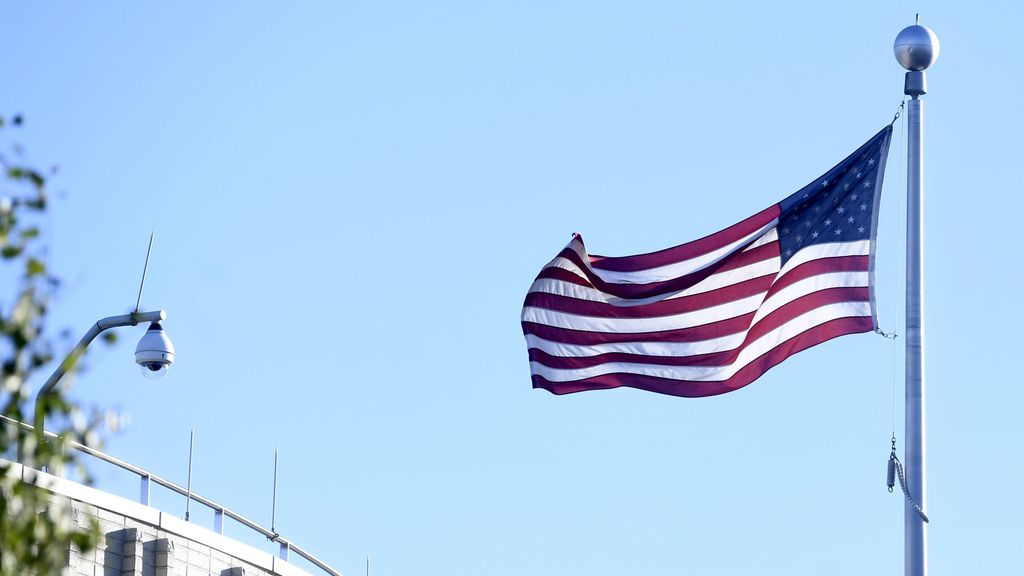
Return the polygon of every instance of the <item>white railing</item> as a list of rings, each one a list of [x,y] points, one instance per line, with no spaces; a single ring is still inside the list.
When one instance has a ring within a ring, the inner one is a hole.
[[[300,547],[269,529],[237,513],[222,505],[148,471],[103,452],[74,441],[67,441],[65,445],[99,460],[135,474],[140,477],[140,487],[139,502],[149,507],[151,485],[156,484],[209,508],[214,514],[214,531],[223,536],[224,530],[224,517],[229,518],[280,545],[279,556],[283,561],[288,561],[289,553],[293,552],[331,576],[342,576],[342,574]],[[0,419],[29,431],[35,430],[32,425],[0,415]],[[44,431],[46,438],[56,438],[59,436],[52,432]]]

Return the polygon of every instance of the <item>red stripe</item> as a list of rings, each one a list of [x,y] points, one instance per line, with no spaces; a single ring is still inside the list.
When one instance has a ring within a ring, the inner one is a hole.
[[[589,390],[629,387],[683,397],[703,397],[725,393],[744,387],[793,354],[842,335],[870,331],[874,328],[870,317],[853,317],[837,319],[810,329],[784,342],[753,361],[727,380],[714,382],[684,381],[632,374],[620,373],[610,374],[569,382],[551,382],[538,375],[532,375],[534,388],[544,388],[555,394],[565,394]]]
[[[768,292],[766,298],[799,281],[813,276],[833,272],[865,272],[869,270],[870,263],[868,255],[856,255],[854,256],[829,257],[812,260],[799,265],[790,270],[776,280]]]
[[[766,291],[766,299],[780,290],[802,280],[818,275],[832,272],[867,271],[869,264],[868,256],[847,256],[814,260],[797,266],[778,279],[774,274],[762,276],[699,294],[640,305],[626,306],[581,299],[543,292],[528,292],[524,305],[579,315],[603,318],[643,318],[668,316],[691,312],[745,298]]]
[[[693,258],[720,248],[738,240],[766,225],[779,216],[781,211],[778,205],[774,205],[749,218],[718,232],[694,241],[662,250],[645,254],[620,257],[591,256],[592,265],[596,268],[612,271],[636,271],[668,265]]]
[[[638,284],[623,284],[604,281],[585,265],[577,252],[569,248],[564,248],[559,255],[575,263],[586,277],[592,287],[615,297],[637,299],[662,295],[690,288],[715,273],[726,271],[779,256],[779,243],[774,241],[746,251],[738,252],[704,269],[666,281]],[[563,270],[554,266],[542,270],[538,278],[553,277],[548,271]]]
[[[638,318],[668,316],[691,312],[730,302],[765,292],[771,287],[776,274],[770,274],[737,283],[707,292],[640,305],[625,306],[576,298],[543,292],[529,292],[523,305],[580,315],[607,318]]]
[[[589,288],[594,288],[592,283],[573,272],[560,267],[545,267],[536,278],[538,279],[550,279],[568,282]]]
[[[532,334],[544,339],[563,343],[585,345],[620,342],[692,342],[716,338],[745,331],[754,317],[755,311],[740,316],[691,328],[639,333],[610,333],[563,329],[526,321],[522,322],[524,334]]]
[[[741,344],[733,349],[719,352],[686,356],[655,356],[616,352],[583,357],[571,357],[555,356],[535,348],[530,348],[528,352],[531,361],[536,361],[547,367],[558,369],[580,369],[611,362],[623,362],[670,366],[725,366],[733,363],[745,347],[773,330],[801,315],[826,305],[843,302],[869,301],[870,291],[865,286],[851,288],[832,288],[809,294],[790,302],[769,314],[752,326]]]

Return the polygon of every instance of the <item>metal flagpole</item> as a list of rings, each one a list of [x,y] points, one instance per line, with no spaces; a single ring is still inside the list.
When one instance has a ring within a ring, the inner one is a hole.
[[[905,450],[904,461],[907,490],[923,511],[926,507],[925,478],[925,414],[922,220],[923,216],[923,103],[921,98],[926,92],[925,70],[936,60],[939,50],[938,39],[930,29],[916,24],[904,29],[896,38],[894,50],[898,62],[908,70],[905,79],[905,94],[911,97],[907,110],[908,138],[906,292],[905,427]],[[927,534],[925,521],[909,501],[905,505],[905,576],[925,576],[927,572]]]

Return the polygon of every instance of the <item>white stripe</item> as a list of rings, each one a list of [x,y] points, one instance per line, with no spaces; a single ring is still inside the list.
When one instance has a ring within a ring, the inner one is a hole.
[[[871,245],[869,240],[861,240],[859,241],[826,243],[822,244],[816,244],[803,248],[794,254],[780,273],[780,277],[793,268],[809,261],[823,258],[862,255],[869,255]]]
[[[665,316],[634,318],[614,318],[581,315],[531,306],[523,307],[522,320],[559,328],[595,332],[636,333],[684,329],[732,318],[756,311],[754,322],[797,298],[828,288],[868,286],[869,274],[865,272],[831,272],[810,277],[793,283],[765,300],[766,291],[741,299],[689,312]]]
[[[641,299],[620,298],[593,287],[585,287],[569,282],[544,278],[536,280],[530,290],[555,294],[616,305],[638,305],[710,291],[757,277],[779,272],[780,260],[778,256],[774,256],[739,268],[713,274],[687,289]],[[559,268],[572,273],[589,284],[589,280],[583,270],[572,260],[562,257],[556,257],[544,267]],[[777,230],[773,229],[739,253],[744,253],[766,244],[777,241]],[[579,256],[578,241],[574,240],[568,247],[576,250]],[[581,260],[589,262],[588,256],[581,255]]]
[[[780,277],[801,264],[820,258],[848,256],[870,254],[870,241],[864,240],[849,242],[818,244],[801,249],[787,262],[785,268],[779,270],[780,262],[778,257],[771,258],[728,271],[714,274],[695,285],[684,290],[641,299],[620,298],[597,289],[559,280],[546,278],[536,279],[529,292],[542,292],[590,301],[601,302],[619,306],[635,306],[707,292],[768,274],[778,273]],[[587,281],[586,277],[576,264],[570,260],[558,256],[546,266],[564,269]],[[774,230],[764,238],[775,237]],[[752,245],[744,252],[755,247]],[[754,244],[761,244],[761,240]]]
[[[833,272],[816,275],[798,281],[780,290],[765,300],[757,312],[752,322],[755,323],[777,309],[803,296],[831,288],[854,287],[865,287],[869,285],[870,277],[868,271],[845,271],[843,272]]]
[[[670,295],[667,299],[682,297],[708,292],[754,278],[779,273],[781,262],[779,256],[774,256],[769,259],[753,263],[742,267],[711,275],[697,284],[685,290]]]
[[[778,273],[780,269],[780,260],[777,256],[767,260],[753,263],[742,267],[712,275],[695,285],[687,289],[646,298],[633,299],[616,297],[589,286],[583,286],[570,282],[548,278],[536,279],[529,291],[545,293],[620,306],[637,306],[711,291],[755,278]]]
[[[778,240],[778,235],[777,226],[769,230],[762,236],[741,251],[741,253],[750,251],[761,246]],[[773,221],[777,224],[777,220]]]
[[[579,315],[537,307],[527,306],[523,309],[522,320],[565,329],[599,332],[633,333],[680,329],[703,325],[720,320],[731,318],[755,311],[763,301],[766,291],[745,298],[685,313],[660,317],[630,318],[611,318]]]
[[[752,342],[741,351],[734,363],[724,366],[665,366],[637,363],[607,363],[580,369],[556,369],[547,367],[537,362],[531,362],[531,370],[533,374],[539,375],[552,382],[566,382],[614,373],[629,373],[677,380],[700,381],[718,381],[727,380],[748,364],[780,344],[814,327],[835,319],[849,317],[871,317],[870,304],[866,302],[847,302],[832,304],[817,308],[795,318]]]
[[[760,228],[731,243],[693,258],[662,266],[636,271],[616,271],[597,269],[590,266],[589,257],[580,242],[576,241],[571,242],[568,247],[577,252],[581,259],[593,273],[606,282],[622,284],[644,284],[663,281],[675,278],[698,271],[716,263],[752,241],[764,235],[768,232],[773,232],[778,220],[774,219]]]
[[[681,357],[725,351],[737,348],[746,336],[746,330],[723,337],[695,342],[629,342],[586,345],[568,344],[547,340],[531,334],[526,335],[528,348],[536,348],[554,356],[565,357],[587,357],[616,352],[650,356],[670,356]]]

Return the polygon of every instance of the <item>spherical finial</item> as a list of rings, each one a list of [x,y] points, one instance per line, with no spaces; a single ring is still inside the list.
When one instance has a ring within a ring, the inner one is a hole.
[[[897,37],[894,44],[895,57],[901,66],[908,70],[917,71],[924,70],[934,63],[938,56],[940,47],[938,39],[934,32],[925,26],[913,25],[902,30]]]

